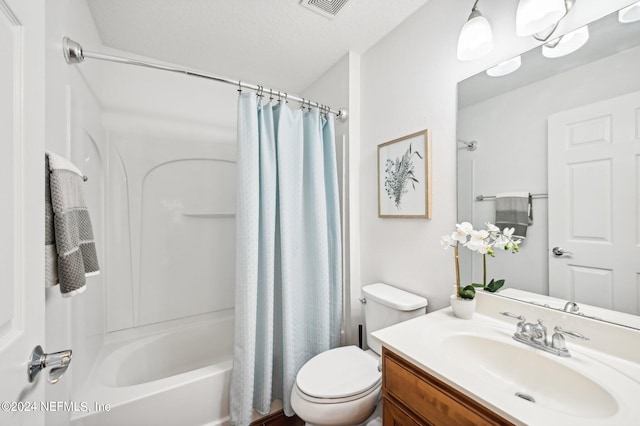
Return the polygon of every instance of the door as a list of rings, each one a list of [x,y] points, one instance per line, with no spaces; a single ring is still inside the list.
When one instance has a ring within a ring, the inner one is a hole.
[[[549,230],[549,287],[551,296],[640,315],[640,91],[630,94],[570,110],[549,117],[548,128]],[[552,247],[560,247],[571,254],[554,255]]]
[[[44,344],[44,215],[44,161],[44,0],[0,0],[0,263],[0,425],[44,425],[44,414],[39,403],[44,400],[44,381],[42,377],[34,383],[29,383],[27,377],[27,361],[35,345]]]

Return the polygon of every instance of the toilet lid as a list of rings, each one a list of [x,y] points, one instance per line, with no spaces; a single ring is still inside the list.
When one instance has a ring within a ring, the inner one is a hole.
[[[360,394],[369,390],[381,382],[381,374],[378,370],[378,360],[355,346],[347,346],[330,350],[319,354],[307,362],[299,371],[296,380],[297,387],[307,395],[319,398],[343,398]]]

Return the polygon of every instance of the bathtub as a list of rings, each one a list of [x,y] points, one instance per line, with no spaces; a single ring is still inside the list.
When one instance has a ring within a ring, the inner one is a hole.
[[[144,330],[128,330],[120,337],[105,344],[83,391],[79,392],[72,398],[81,408],[72,415],[71,424],[75,426],[112,425],[124,426],[131,425],[160,425],[175,426],[228,425],[229,388],[232,362],[233,328],[233,314],[231,309],[190,323],[161,328],[157,326]]]

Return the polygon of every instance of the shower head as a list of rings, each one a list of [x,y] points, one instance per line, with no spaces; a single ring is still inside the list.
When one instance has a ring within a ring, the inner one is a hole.
[[[466,150],[471,151],[475,151],[478,147],[478,142],[475,140],[473,140],[469,142],[461,140],[456,141],[466,146]]]

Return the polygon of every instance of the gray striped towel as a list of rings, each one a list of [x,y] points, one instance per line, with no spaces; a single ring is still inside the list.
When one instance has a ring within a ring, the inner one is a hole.
[[[522,239],[526,238],[527,229],[533,222],[533,216],[531,198],[530,192],[511,192],[509,193],[500,193],[496,194],[496,212],[495,225],[502,230],[505,228],[515,228],[513,236]]]
[[[85,290],[86,277],[99,274],[99,267],[92,227],[82,187],[83,181],[83,175],[77,167],[62,157],[47,151],[45,155],[45,283],[47,287],[53,286],[59,283],[62,296],[68,297],[81,293]]]

